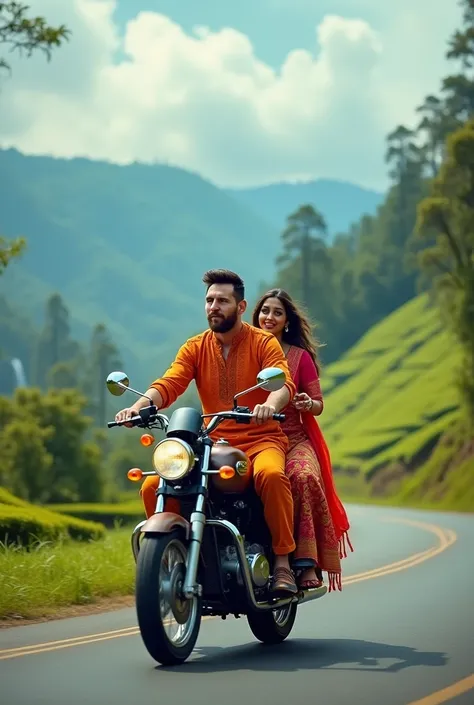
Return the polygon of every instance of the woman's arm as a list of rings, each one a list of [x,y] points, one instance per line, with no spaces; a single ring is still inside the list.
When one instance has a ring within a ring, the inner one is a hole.
[[[319,378],[316,367],[309,353],[305,350],[301,357],[300,363],[299,390],[300,394],[295,396],[295,406],[299,409],[317,416],[322,413],[324,404]]]

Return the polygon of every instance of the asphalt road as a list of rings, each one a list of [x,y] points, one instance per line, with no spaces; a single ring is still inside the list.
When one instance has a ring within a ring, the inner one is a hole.
[[[349,506],[355,552],[344,561],[344,590],[300,607],[293,632],[284,644],[266,648],[254,639],[244,618],[210,619],[203,621],[196,649],[187,664],[176,668],[159,667],[148,655],[137,632],[134,609],[0,630],[0,701],[6,705],[77,705],[85,703],[122,705],[158,703],[203,705],[236,704],[297,705],[320,703],[326,705],[432,705],[452,701],[454,705],[474,705],[474,559],[474,516]]]

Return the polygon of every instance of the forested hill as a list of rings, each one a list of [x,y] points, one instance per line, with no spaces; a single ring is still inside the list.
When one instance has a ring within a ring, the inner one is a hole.
[[[167,363],[179,343],[204,325],[202,273],[210,267],[228,267],[241,273],[245,280],[250,301],[255,299],[260,282],[274,277],[276,257],[279,253],[281,227],[270,224],[239,200],[192,173],[163,165],[139,165],[121,166],[81,159],[70,160],[25,156],[14,150],[0,151],[0,178],[2,189],[0,198],[1,232],[5,237],[26,236],[28,245],[24,255],[0,277],[0,291],[15,310],[22,309],[41,324],[45,302],[52,293],[59,292],[71,314],[74,334],[83,339],[97,322],[105,322],[127,365],[143,368],[147,376]],[[365,205],[362,200],[357,216],[362,215]],[[9,355],[19,355],[19,350],[7,349]],[[325,203],[319,205],[324,213]]]

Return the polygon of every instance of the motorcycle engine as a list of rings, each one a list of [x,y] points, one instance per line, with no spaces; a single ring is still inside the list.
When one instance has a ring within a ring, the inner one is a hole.
[[[267,558],[261,545],[255,543],[250,545],[246,542],[244,546],[247,560],[250,570],[251,577],[254,584],[257,588],[261,588],[267,585],[270,575],[270,566]],[[230,545],[225,548],[221,557],[222,567],[223,571],[236,579],[239,585],[243,586],[243,580],[240,569],[235,546]]]

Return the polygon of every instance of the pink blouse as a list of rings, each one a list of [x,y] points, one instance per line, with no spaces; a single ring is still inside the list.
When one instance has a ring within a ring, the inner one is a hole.
[[[297,393],[306,393],[314,400],[318,400],[323,402],[323,397],[318,374],[314,363],[309,353],[305,350],[295,346],[291,346],[288,352],[287,357],[291,375],[296,385]],[[301,413],[308,413],[298,411],[291,402],[283,411],[286,416],[286,420],[281,425],[284,432],[289,438],[291,445],[307,438],[301,419]]]

